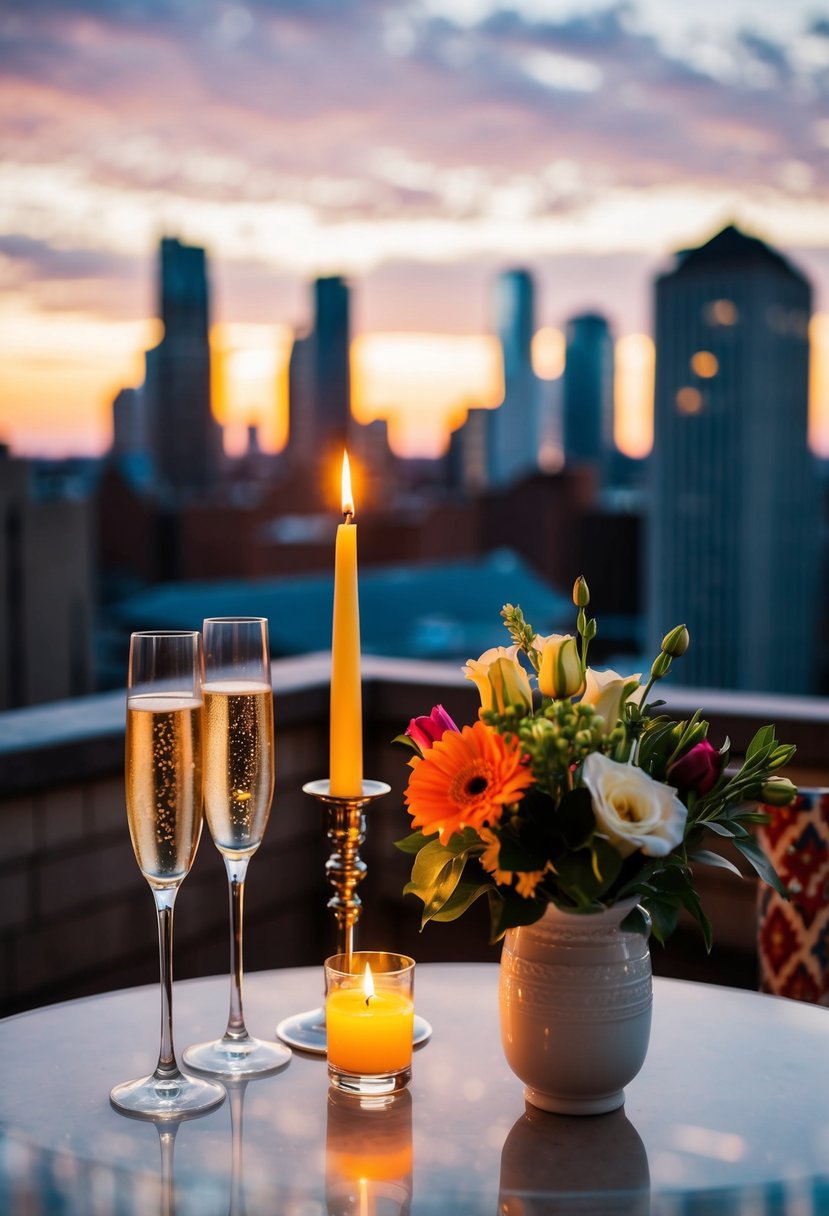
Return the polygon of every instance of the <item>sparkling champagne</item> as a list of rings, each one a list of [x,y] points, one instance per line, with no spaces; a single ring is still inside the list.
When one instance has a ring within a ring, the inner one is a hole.
[[[190,695],[172,692],[129,696],[127,706],[126,753],[126,796],[129,826],[133,847],[141,871],[153,887],[176,886],[190,870],[198,846],[202,822],[201,702]]]
[[[203,684],[205,712],[205,812],[214,843],[224,856],[239,857],[251,855],[260,844],[268,819],[273,793],[273,699],[270,685],[246,680],[226,680]]]

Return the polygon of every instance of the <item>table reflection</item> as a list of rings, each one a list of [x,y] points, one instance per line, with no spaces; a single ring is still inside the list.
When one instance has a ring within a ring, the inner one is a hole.
[[[651,1210],[650,1175],[647,1154],[642,1140],[623,1109],[595,1117],[570,1117],[546,1113],[527,1104],[525,1112],[511,1128],[502,1149],[498,1216],[612,1216],[648,1216]]]
[[[328,1216],[409,1216],[413,1192],[412,1099],[408,1090],[381,1098],[357,1098],[332,1089],[328,1093],[327,1106],[325,1192]]]

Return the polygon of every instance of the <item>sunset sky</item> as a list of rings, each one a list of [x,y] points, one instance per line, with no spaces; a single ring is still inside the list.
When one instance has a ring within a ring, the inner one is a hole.
[[[361,419],[388,415],[399,450],[435,452],[469,404],[495,404],[497,364],[491,336],[492,279],[500,268],[524,264],[537,275],[537,323],[548,333],[548,356],[568,315],[586,308],[606,311],[619,341],[620,363],[648,381],[651,281],[673,250],[698,243],[732,220],[784,250],[814,281],[816,310],[829,310],[829,19],[803,0],[632,0],[616,4],[538,0],[248,0],[4,0],[0,10],[0,435],[20,453],[102,452],[109,445],[112,396],[142,378],[141,352],[155,341],[155,258],[161,234],[207,246],[210,262],[219,411],[233,432],[255,419],[269,448],[284,443],[284,370],[293,332],[308,323],[309,279],[318,273],[345,273],[353,284],[356,411]],[[829,455],[829,359],[813,367],[813,442]],[[648,435],[633,381],[620,384],[620,436],[631,451]],[[814,349],[829,349],[829,322],[820,314],[813,324]]]

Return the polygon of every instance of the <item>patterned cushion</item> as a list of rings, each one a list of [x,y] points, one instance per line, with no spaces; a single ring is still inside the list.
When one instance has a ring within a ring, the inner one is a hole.
[[[829,1006],[829,789],[801,789],[795,804],[786,808],[763,807],[773,816],[772,822],[759,828],[758,837],[790,895],[787,901],[765,885],[760,886],[758,900],[758,947],[761,991]]]

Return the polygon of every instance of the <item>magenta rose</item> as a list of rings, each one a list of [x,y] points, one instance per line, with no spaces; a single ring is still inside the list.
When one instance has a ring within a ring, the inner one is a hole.
[[[459,729],[452,719],[446,712],[441,705],[436,705],[429,714],[416,717],[411,720],[405,732],[418,746],[422,752],[427,750],[448,731],[458,732]]]
[[[722,770],[723,757],[707,739],[703,739],[673,763],[668,770],[667,777],[669,782],[679,788],[693,791],[700,795],[704,795],[714,786]]]

